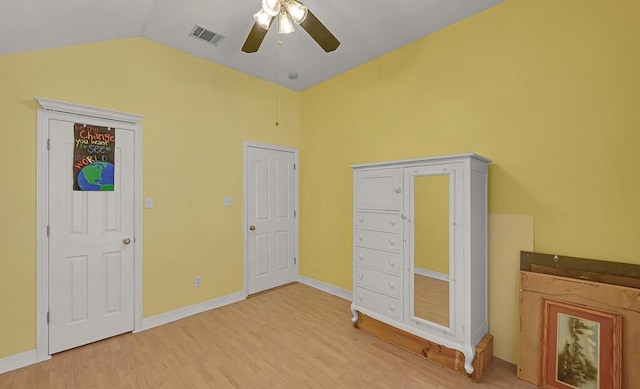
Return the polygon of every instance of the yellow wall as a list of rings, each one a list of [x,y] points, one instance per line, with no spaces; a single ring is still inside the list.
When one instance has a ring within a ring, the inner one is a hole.
[[[638,49],[640,2],[633,0],[594,1],[574,0],[511,0],[352,70],[302,93],[301,178],[301,274],[351,290],[352,270],[352,179],[351,164],[466,152],[475,152],[493,160],[489,173],[489,208],[491,213],[532,215],[535,221],[535,251],[640,264],[638,241],[640,234],[640,159],[637,152],[640,146],[640,53]],[[518,275],[490,273],[490,288],[504,278]],[[512,344],[517,340],[495,333],[495,342]],[[490,302],[490,311],[507,306],[499,299]],[[513,352],[497,356],[515,362]]]
[[[275,85],[142,39],[129,39],[95,44],[0,56],[0,133],[0,176],[2,180],[0,230],[3,252],[0,268],[0,358],[33,349],[35,345],[36,247],[36,111],[38,107],[33,98],[39,96],[144,115],[143,124],[143,196],[154,196],[155,208],[143,210],[144,235],[144,317],[151,316],[242,290],[242,170],[243,140],[299,147],[300,93],[280,88],[280,125],[275,127]],[[222,207],[224,196],[233,197],[233,207]],[[202,286],[196,289],[192,282],[196,275],[202,276]]]

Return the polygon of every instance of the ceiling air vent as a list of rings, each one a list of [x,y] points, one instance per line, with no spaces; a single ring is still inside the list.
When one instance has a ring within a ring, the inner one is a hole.
[[[226,37],[213,31],[211,31],[206,29],[196,24],[191,31],[190,36],[194,37],[209,43],[217,47],[221,41]]]

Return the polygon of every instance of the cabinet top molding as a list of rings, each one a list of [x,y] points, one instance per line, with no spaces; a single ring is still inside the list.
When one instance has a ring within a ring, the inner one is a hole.
[[[440,163],[450,161],[454,161],[472,158],[485,163],[491,163],[492,161],[487,158],[474,153],[464,153],[460,154],[437,156],[412,159],[391,161],[360,164],[349,166],[353,169],[364,168],[374,166],[378,167],[385,166],[405,165],[420,164],[427,162],[436,162]]]

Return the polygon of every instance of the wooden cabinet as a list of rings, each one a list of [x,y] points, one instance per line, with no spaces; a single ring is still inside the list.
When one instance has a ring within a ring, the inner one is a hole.
[[[359,312],[404,331],[440,345],[462,352],[465,357],[464,369],[470,374],[477,344],[488,333],[487,288],[487,180],[489,160],[474,154],[457,155],[354,166],[353,289],[353,322],[357,322]]]
[[[404,276],[400,271],[403,260],[403,224],[400,211],[402,204],[402,168],[382,168],[380,169],[364,169],[356,172],[355,177],[354,205],[356,210],[354,214],[354,301],[359,306],[389,320],[401,320],[403,313],[402,297]]]

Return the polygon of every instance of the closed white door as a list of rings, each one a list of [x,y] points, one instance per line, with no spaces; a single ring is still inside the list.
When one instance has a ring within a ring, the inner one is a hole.
[[[293,152],[254,147],[247,148],[247,226],[247,237],[248,293],[252,294],[298,280],[297,273],[295,218],[296,191],[295,156]]]
[[[54,353],[123,333],[132,331],[134,323],[133,305],[134,265],[134,131],[116,127],[114,185],[114,191],[81,192],[73,190],[74,122],[106,126],[113,123],[68,115],[61,119],[50,119],[48,127],[49,147],[49,354]]]

